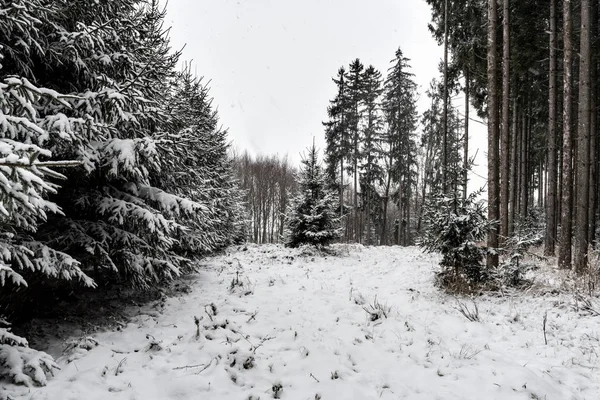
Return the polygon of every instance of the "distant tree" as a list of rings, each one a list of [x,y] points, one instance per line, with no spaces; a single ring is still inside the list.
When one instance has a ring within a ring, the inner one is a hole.
[[[291,198],[296,192],[295,169],[289,162],[287,157],[269,156],[261,156],[253,157],[247,153],[233,155],[233,161],[236,179],[243,194],[245,212],[249,232],[246,239],[258,243],[279,243],[284,235],[285,221],[285,214]]]
[[[382,93],[382,80],[381,73],[372,66],[368,66],[363,73],[363,85],[364,89],[363,106],[362,137],[361,162],[359,166],[359,171],[362,200],[365,218],[364,227],[366,231],[366,243],[370,245],[374,240],[374,220],[378,220],[381,215],[379,208],[380,201],[377,188],[383,183],[384,171],[380,164],[382,153],[381,141],[382,139],[383,121],[381,110],[380,97]]]
[[[429,201],[431,196],[436,196],[443,192],[443,179],[441,166],[443,147],[443,97],[444,89],[439,80],[433,79],[427,94],[431,104],[429,109],[424,112],[421,122],[423,127],[421,138],[421,148],[419,157],[421,193],[419,212],[419,221],[416,229],[421,232],[424,209],[423,205]],[[462,198],[465,198],[464,192],[466,176],[460,176],[456,174],[465,173],[465,166],[461,150],[464,142],[461,136],[463,127],[457,113],[448,113],[448,118],[446,140],[447,154],[446,179],[447,177],[446,193],[454,195],[459,185],[463,190]]]
[[[400,47],[396,52],[384,84],[383,104],[386,126],[382,140],[383,154],[386,160],[386,173],[387,177],[383,197],[383,214],[381,244],[387,243],[386,231],[388,203],[392,194],[391,184],[396,185],[396,190],[393,191],[400,218],[406,221],[405,227],[408,229],[400,235],[404,245],[410,242],[409,228],[410,224],[412,195],[416,190],[417,143],[416,132],[418,117],[416,108],[417,96],[417,86],[414,80],[414,76],[410,70],[410,60],[404,56]]]
[[[290,247],[297,247],[304,244],[319,246],[326,246],[339,237],[340,233],[340,218],[336,213],[337,199],[333,191],[328,188],[326,175],[323,170],[319,161],[317,149],[314,144],[308,149],[308,153],[302,161],[302,166],[298,175],[299,192],[291,203],[287,216],[287,232],[286,245]]]
[[[339,188],[340,212],[342,216],[344,212],[344,160],[348,158],[348,154],[350,150],[349,131],[349,109],[348,87],[345,68],[341,67],[338,71],[337,77],[332,79],[337,88],[336,97],[331,101],[327,111],[329,119],[322,124],[325,126],[325,136],[326,144],[325,155],[326,171],[333,186],[337,183]]]
[[[354,240],[360,242],[361,238],[359,225],[358,168],[360,161],[362,157],[361,152],[362,134],[360,128],[360,124],[362,116],[361,107],[364,96],[364,87],[363,76],[364,66],[361,61],[357,57],[350,65],[347,73],[348,91],[348,118],[349,138],[350,142],[349,146],[348,159],[348,169],[352,174],[354,183],[353,186],[353,216],[351,224]]]

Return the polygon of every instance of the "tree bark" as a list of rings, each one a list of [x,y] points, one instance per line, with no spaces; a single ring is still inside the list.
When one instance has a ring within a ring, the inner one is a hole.
[[[546,204],[546,224],[545,245],[544,254],[547,256],[554,256],[557,230],[557,209],[556,198],[558,169],[557,164],[557,139],[556,135],[557,127],[557,78],[556,74],[557,64],[557,41],[556,0],[551,0],[550,9],[550,42],[549,79],[549,119],[547,137],[547,166],[548,170]]]
[[[600,46],[596,38],[596,43],[592,50],[593,55],[591,73],[591,101],[590,106],[591,110],[590,121],[590,188],[589,213],[588,217],[589,223],[588,239],[591,246],[596,246],[596,214],[598,203],[597,189],[598,185],[598,96],[598,86],[597,82],[598,76],[598,59]],[[594,4],[592,15],[596,15],[596,18],[592,18],[592,30],[597,38],[600,38],[600,24],[598,24],[598,13],[600,10],[599,4]]]
[[[448,169],[448,158],[447,154],[448,150],[447,144],[448,138],[448,64],[448,0],[444,0],[444,63],[443,67],[444,73],[444,83],[443,116],[443,149],[442,182],[442,188],[444,195],[447,191]]]
[[[572,148],[572,111],[573,107],[572,103],[573,89],[573,70],[572,66],[573,60],[572,32],[573,28],[571,0],[563,0],[563,11],[564,19],[563,23],[564,49],[564,80],[563,84],[564,88],[563,93],[564,98],[563,113],[563,153],[562,168],[563,180],[562,185],[561,236],[559,251],[558,263],[560,268],[567,269],[571,268],[572,250],[572,238],[571,234],[572,228],[573,191]]]
[[[527,107],[525,108],[525,112],[523,116],[523,120],[520,150],[520,160],[521,164],[520,171],[520,193],[521,197],[520,202],[520,209],[519,214],[522,221],[526,217],[528,212],[529,190],[529,172],[528,163],[530,128],[530,118],[529,114],[530,110],[529,101],[527,98]]]
[[[498,95],[498,71],[497,48],[498,43],[497,32],[498,21],[497,16],[497,5],[496,0],[488,0],[488,28],[487,32],[488,46],[487,72],[488,100],[488,219],[491,221],[497,221],[499,216],[499,170],[498,166],[499,156],[499,118]],[[493,268],[498,266],[498,256],[496,252],[498,245],[498,227],[494,226],[489,230],[487,241],[487,245],[490,250],[487,257],[487,268]]]
[[[579,273],[585,272],[588,265],[588,242],[589,184],[590,168],[589,164],[590,154],[590,135],[591,69],[591,0],[581,0],[581,23],[580,56],[578,124],[577,134],[578,146],[577,173],[577,202],[575,236],[574,268]]]
[[[513,134],[510,138],[511,152],[510,175],[509,190],[510,197],[509,210],[509,234],[514,233],[514,226],[516,211],[518,207],[518,159],[519,161],[518,152],[518,147],[520,135],[519,136],[518,121],[519,113],[517,100],[513,100],[513,111],[512,115],[513,123],[513,129],[512,127]]]
[[[465,71],[465,87],[464,91],[465,95],[465,110],[464,133],[464,144],[463,148],[464,152],[463,159],[463,200],[466,200],[467,196],[468,175],[469,159],[469,113],[470,101],[469,92],[470,88],[469,86],[470,82],[469,81],[470,77],[468,67]]]
[[[500,216],[500,237],[499,244],[502,245],[508,236],[508,224],[509,210],[508,212],[509,196],[510,151],[509,149],[510,127],[510,106],[509,102],[510,98],[510,12],[509,8],[510,4],[510,0],[503,0],[503,65],[502,112],[501,151],[501,171]]]
[[[389,194],[392,177],[393,154],[394,144],[390,143],[388,164],[387,179],[384,199],[383,208],[382,228],[382,232],[380,241],[380,245],[385,245],[388,243],[386,235],[387,235],[387,219],[389,199]]]

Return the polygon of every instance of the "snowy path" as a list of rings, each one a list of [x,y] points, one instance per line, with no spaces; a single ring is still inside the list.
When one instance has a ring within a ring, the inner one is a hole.
[[[251,246],[248,250],[208,259],[201,273],[193,276],[192,293],[149,307],[122,330],[94,335],[100,345],[88,351],[82,349],[61,361],[62,369],[46,388],[18,389],[16,398],[32,400],[80,400],[121,399],[125,400],[259,399],[459,399],[598,399],[600,395],[600,372],[596,368],[600,351],[600,317],[581,315],[572,310],[569,296],[520,296],[507,299],[484,297],[477,300],[481,322],[470,322],[456,310],[456,300],[439,292],[432,283],[436,260],[414,248],[377,248],[349,247],[349,254],[339,257],[315,257],[275,246]],[[375,299],[392,308],[388,317],[372,322],[363,308]],[[543,343],[542,318],[548,310],[547,345]],[[229,287],[237,275],[244,286]],[[199,338],[193,316],[201,317]]]

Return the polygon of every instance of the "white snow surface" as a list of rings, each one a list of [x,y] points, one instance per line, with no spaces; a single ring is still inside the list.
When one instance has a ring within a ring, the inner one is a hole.
[[[534,399],[559,400],[600,398],[600,372],[596,369],[600,352],[600,317],[575,310],[572,294],[539,290],[502,296],[484,295],[475,298],[481,321],[472,323],[457,310],[457,299],[442,292],[433,283],[438,259],[415,248],[390,247],[334,246],[337,255],[320,255],[309,249],[292,250],[273,245],[249,245],[246,251],[235,246],[224,254],[205,260],[198,273],[191,276],[191,292],[143,307],[140,314],[121,330],[98,333],[83,341],[81,346],[57,359],[61,368],[45,387],[25,388],[9,387],[12,398],[36,400],[84,400],[119,399],[127,400],[260,399],[446,399]],[[365,309],[376,302],[389,308],[387,317],[372,321]],[[546,344],[541,324],[547,311]],[[198,338],[194,317],[200,318]],[[461,299],[472,310],[473,301]]]

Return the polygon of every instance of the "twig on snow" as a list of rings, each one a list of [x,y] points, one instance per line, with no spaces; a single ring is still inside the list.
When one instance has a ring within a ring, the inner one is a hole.
[[[198,368],[202,367],[202,369],[195,373],[199,374],[203,372],[207,369],[212,365],[213,361],[217,360],[218,363],[218,361],[216,357],[215,357],[210,360],[208,364],[202,364],[183,366],[173,368],[173,370],[189,369],[194,368]]]
[[[546,345],[548,344],[546,331],[547,321],[547,311],[546,311],[543,318],[543,332],[545,344]]]
[[[258,311],[256,311],[256,312],[252,314],[250,318],[245,322],[248,323],[254,320],[255,320],[256,317],[258,313]]]

